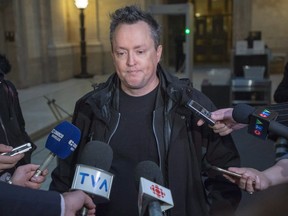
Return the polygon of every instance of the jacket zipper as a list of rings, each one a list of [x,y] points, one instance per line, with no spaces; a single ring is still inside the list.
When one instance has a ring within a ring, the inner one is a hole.
[[[9,145],[10,147],[10,145],[7,134],[5,127],[2,120],[2,119],[0,115],[0,120],[1,126],[3,130],[5,137],[7,145]]]
[[[111,135],[108,140],[108,143],[106,144],[110,144],[110,142],[117,129],[119,125],[121,115],[122,114],[118,113],[118,119],[115,127]]]
[[[162,169],[162,160],[160,150],[159,141],[155,131],[155,111],[153,111],[153,117],[152,122],[153,132],[155,137],[157,148],[158,155],[159,159],[159,165],[161,171]]]

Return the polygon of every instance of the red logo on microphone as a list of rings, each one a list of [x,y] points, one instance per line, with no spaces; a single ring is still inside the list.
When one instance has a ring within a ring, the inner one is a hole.
[[[161,188],[157,185],[151,185],[150,189],[151,189],[154,194],[159,198],[164,198],[166,195]]]

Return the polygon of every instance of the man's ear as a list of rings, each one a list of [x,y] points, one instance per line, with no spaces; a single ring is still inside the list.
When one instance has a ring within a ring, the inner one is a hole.
[[[162,45],[159,45],[157,48],[156,53],[157,51],[157,62],[159,63],[161,59],[162,53],[162,49],[163,49]]]

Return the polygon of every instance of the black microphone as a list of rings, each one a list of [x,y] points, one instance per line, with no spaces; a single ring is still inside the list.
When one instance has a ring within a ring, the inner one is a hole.
[[[264,107],[260,107],[256,109],[246,104],[239,104],[234,107],[232,114],[233,119],[237,122],[240,123],[248,124],[248,133],[249,133],[262,139],[266,139],[268,135],[277,135],[288,139],[288,127],[276,121],[275,120],[278,116],[277,112],[272,111],[269,109]]]
[[[73,190],[81,190],[87,193],[92,197],[95,204],[103,203],[109,201],[110,193],[114,176],[114,175],[108,172],[111,166],[113,157],[113,152],[110,146],[104,142],[98,141],[89,141],[85,146],[82,152],[80,157],[79,162],[76,166],[73,182],[71,188]],[[77,215],[83,216],[87,214],[87,210],[84,206]]]
[[[162,216],[162,211],[168,210],[174,206],[170,190],[162,186],[163,184],[163,178],[162,173],[158,165],[151,161],[141,161],[137,166],[135,170],[135,177],[136,185],[139,186],[138,206],[139,214],[141,216],[143,216],[147,210],[148,206],[149,216]]]

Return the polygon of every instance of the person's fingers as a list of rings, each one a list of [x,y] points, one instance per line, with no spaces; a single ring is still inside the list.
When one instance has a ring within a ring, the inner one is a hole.
[[[44,169],[46,170],[42,171],[41,175],[45,177],[46,176],[47,176],[49,172],[48,169]]]
[[[34,189],[39,189],[41,186],[41,184],[30,181],[26,181],[24,184],[24,187],[26,187]]]
[[[214,133],[218,133],[219,135],[224,136],[230,134],[233,130],[224,123],[217,122],[213,127],[213,129]]]
[[[231,131],[230,127],[229,129],[225,124],[224,126],[220,128],[221,127],[213,129],[214,133],[220,133],[218,134],[222,133],[225,133],[227,131]]]
[[[83,194],[85,195],[85,199],[84,204],[86,208],[91,209],[95,209],[96,206],[91,198],[91,196],[90,198],[87,194]]]
[[[5,144],[0,144],[0,154],[5,152],[9,152],[14,148],[12,146],[4,145]]]
[[[224,112],[217,110],[218,111],[211,112],[211,117],[212,119],[217,121],[225,119],[224,118]]]
[[[228,170],[234,172],[235,172],[242,175],[248,170],[244,168],[234,167],[229,167]]]
[[[246,190],[247,178],[248,178],[245,174],[245,172],[248,170],[244,168],[233,167],[229,167],[228,170],[239,174],[243,176],[239,179],[237,178],[236,180],[238,185],[241,189]]]
[[[242,176],[240,179],[240,180],[238,185],[241,189],[246,190],[247,182],[247,176]]]
[[[32,172],[31,179],[30,181],[34,183],[40,184],[44,182],[46,180],[46,176],[43,176],[41,175],[37,177],[32,176],[35,174],[33,173]]]
[[[237,179],[229,175],[223,174],[223,178],[224,177],[228,180],[233,183],[238,183],[236,181]]]
[[[228,129],[224,131],[219,133],[220,136],[225,136],[230,134],[233,130],[232,129]]]
[[[11,163],[9,164],[14,164],[16,163],[24,157],[24,154],[17,154],[19,155],[9,156],[1,156],[1,163],[7,163],[5,164]]]
[[[199,119],[197,123],[197,126],[201,126],[206,122],[204,120],[200,119]]]
[[[255,182],[256,177],[248,177],[247,179],[246,186],[246,190],[249,192],[253,192],[251,193],[255,192],[255,187],[254,189],[255,185],[256,181]]]
[[[17,162],[23,158],[24,154],[18,154],[20,155],[10,156],[1,156],[0,165],[0,170],[3,170],[13,168],[17,163]]]
[[[254,186],[255,190],[260,191],[258,190],[262,190],[261,185],[261,181],[258,175],[255,177],[254,184]]]

